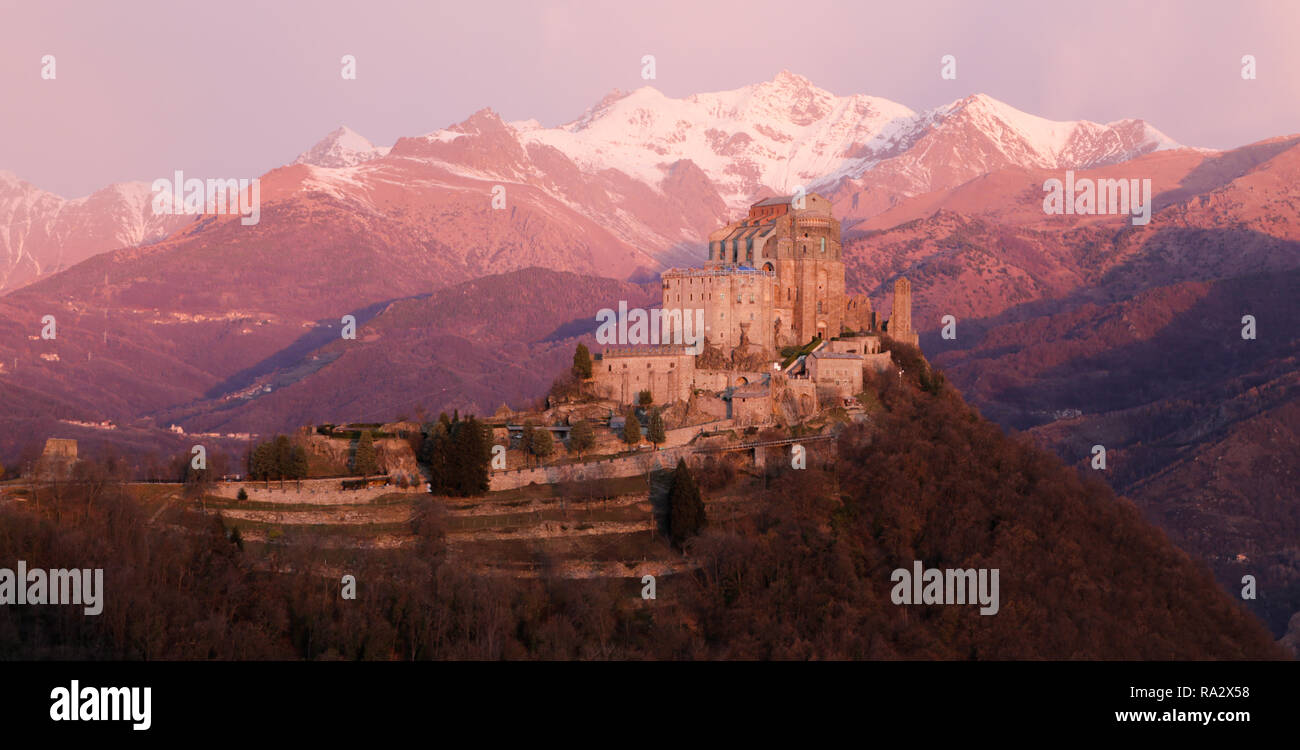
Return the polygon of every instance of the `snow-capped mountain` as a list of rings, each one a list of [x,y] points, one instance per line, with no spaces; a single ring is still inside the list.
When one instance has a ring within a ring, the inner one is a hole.
[[[1004,167],[1079,169],[1121,162],[1155,150],[1179,148],[1177,143],[1139,119],[1109,123],[1045,121],[980,93],[921,113],[890,100],[859,94],[838,97],[784,70],[771,80],[733,90],[671,98],[650,87],[609,94],[573,122],[548,128],[533,120],[506,123],[488,108],[455,125],[380,148],[346,126],[336,129],[295,160],[292,179],[264,181],[262,204],[293,200],[296,195],[324,193],[365,213],[386,212],[385,206],[408,205],[399,221],[418,215],[438,223],[420,228],[508,267],[524,256],[505,247],[529,246],[535,262],[564,268],[566,238],[560,236],[498,237],[494,246],[474,249],[496,223],[466,212],[499,186],[508,187],[512,208],[524,203],[558,228],[582,216],[583,254],[608,274],[695,259],[701,238],[760,197],[804,187],[830,196],[848,226],[888,210],[911,196],[951,188]],[[152,217],[145,183],[115,185],[87,198],[68,201],[6,176],[0,184],[0,289],[17,285],[101,251],[155,241],[193,217]],[[509,231],[536,231],[536,223],[521,221]],[[602,233],[617,240],[617,247],[591,240]],[[602,255],[622,257],[618,262],[600,260]]]
[[[790,192],[798,186],[826,191],[842,179],[856,179],[889,160],[901,160],[889,171],[907,173],[910,179],[894,187],[907,194],[945,188],[1007,164],[1044,168],[1084,168],[1122,161],[1155,150],[1180,146],[1141,120],[1124,120],[1104,125],[1086,121],[1056,122],[1030,115],[981,93],[919,114],[893,101],[864,95],[836,96],[785,70],[772,80],[733,90],[672,99],[650,87],[608,95],[577,120],[556,128],[542,128],[534,121],[513,123],[523,143],[553,146],[589,172],[613,168],[649,184],[657,184],[666,166],[687,158],[704,171],[734,211],[744,207],[763,191]]]
[[[299,155],[293,163],[333,168],[350,167],[386,155],[389,151],[389,147],[377,147],[364,137],[346,126],[342,126],[329,134],[307,151]]]
[[[110,249],[146,244],[162,238],[193,220],[192,216],[153,213],[151,184],[143,182],[117,183],[83,198],[67,199],[38,188],[8,172],[0,171],[0,290],[21,286],[41,276],[75,264],[94,254]]]

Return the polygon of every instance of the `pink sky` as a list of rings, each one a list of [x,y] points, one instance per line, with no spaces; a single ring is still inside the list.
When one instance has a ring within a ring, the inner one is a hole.
[[[290,160],[342,123],[380,144],[447,126],[488,105],[508,120],[535,118],[550,127],[573,119],[611,90],[652,85],[671,96],[741,87],[788,69],[837,94],[865,93],[892,99],[919,111],[980,91],[1044,118],[1101,121],[1139,116],[1188,146],[1230,147],[1300,130],[1300,2],[893,2],[641,2],[242,2],[205,3],[0,0],[0,168],[53,192],[73,198],[117,181],[153,179],[179,169],[208,176],[255,176]],[[939,59],[947,53],[959,57],[957,81],[940,80]],[[358,80],[342,81],[339,60],[346,53],[358,58]],[[1258,80],[1242,81],[1240,58],[1247,53],[1258,58]],[[657,56],[657,81],[640,79],[642,54]],[[40,80],[40,58],[56,55],[58,80]]]

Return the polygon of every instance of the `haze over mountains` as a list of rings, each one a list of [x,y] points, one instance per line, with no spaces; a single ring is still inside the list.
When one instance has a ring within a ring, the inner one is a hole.
[[[342,127],[290,163],[262,175],[262,221],[246,228],[233,216],[151,216],[147,185],[115,186],[71,202],[0,175],[0,279],[12,290],[0,299],[0,459],[11,464],[27,444],[54,435],[146,446],[174,421],[191,431],[272,432],[311,422],[414,416],[417,408],[489,412],[503,402],[518,405],[541,395],[603,306],[654,303],[659,269],[702,262],[705,236],[757,198],[802,186],[830,197],[844,222],[848,291],[869,293],[878,310],[887,310],[889,285],[901,274],[911,279],[923,349],[974,404],[1005,426],[1023,429],[1080,466],[1094,443],[1110,450],[1109,482],[1131,495],[1187,549],[1209,561],[1225,586],[1240,578],[1243,554],[1269,595],[1256,606],[1276,633],[1300,606],[1300,479],[1294,467],[1300,323],[1300,137],[1289,135],[1223,152],[1183,148],[1144,121],[1050,123],[980,94],[925,112],[864,95],[836,97],[791,73],[736,90],[671,99],[650,88],[610,94],[571,123],[555,128],[504,120],[488,109],[446,128],[381,147]],[[1043,182],[1067,169],[1095,178],[1150,179],[1155,203],[1149,225],[1133,226],[1127,216],[1054,216],[1042,212]],[[115,421],[116,432],[71,428],[59,420]],[[338,339],[343,314],[359,317],[357,341]],[[1258,339],[1241,340],[1242,315],[1258,318]],[[38,337],[46,313],[59,320],[56,341]],[[938,337],[942,315],[957,317],[957,339]],[[505,209],[491,208],[495,187],[504,187]]]

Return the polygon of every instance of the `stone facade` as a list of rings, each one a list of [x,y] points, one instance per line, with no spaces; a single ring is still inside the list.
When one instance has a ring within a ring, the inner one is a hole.
[[[830,347],[824,347],[809,356],[807,362],[809,375],[816,384],[819,398],[824,399],[834,398],[838,399],[849,398],[861,392],[863,385],[863,368],[864,360],[862,354],[829,351]]]
[[[846,299],[843,325],[845,329],[858,332],[877,330],[877,323],[876,314],[873,310],[869,298],[865,295],[854,295]]]
[[[769,414],[807,414],[818,397],[852,396],[861,391],[864,367],[879,371],[889,366],[890,354],[881,351],[879,322],[867,296],[846,297],[840,226],[827,199],[815,193],[799,198],[790,196],[765,199],[752,205],[746,217],[710,233],[708,259],[704,268],[670,269],[662,274],[661,319],[682,327],[680,340],[673,324],[664,323],[660,346],[607,346],[594,365],[595,394],[625,404],[636,403],[640,392],[649,390],[656,405],[689,399],[696,390],[717,393],[734,388],[744,395],[740,411],[753,417],[762,402]],[[916,345],[917,336],[911,325],[911,287],[906,278],[895,282],[892,315],[886,327],[891,338]],[[804,358],[791,373],[756,369],[779,361],[779,349],[802,345],[821,337],[820,357]],[[691,345],[701,334],[682,321],[702,319],[709,352],[697,362]],[[772,381],[778,374],[791,379],[778,386]],[[731,355],[729,360],[717,357],[715,349]],[[733,414],[737,407],[734,391],[730,397]],[[761,398],[750,390],[759,388],[767,392]],[[844,331],[854,334],[837,339]]]
[[[736,426],[746,426],[762,424],[771,421],[772,409],[770,390],[767,386],[747,385],[736,389],[730,393],[731,417]]]
[[[40,475],[45,478],[67,479],[71,477],[73,468],[78,460],[78,445],[76,439],[48,438],[37,464]]]
[[[667,404],[689,398],[694,382],[695,357],[688,346],[680,345],[608,347],[593,364],[596,395],[625,404],[636,403],[642,391],[650,391],[654,404]]]
[[[751,331],[751,339],[773,348],[802,344],[819,335],[825,337],[837,335],[842,328],[845,310],[844,268],[841,252],[840,223],[832,214],[830,201],[814,192],[800,199],[793,196],[770,198],[753,204],[747,217],[710,234],[708,268],[752,268],[774,274],[773,301],[770,336]]]
[[[858,336],[847,336],[826,342],[827,351],[836,353],[855,354],[863,355],[879,353],[881,349],[880,337],[876,335],[860,335]]]
[[[773,326],[772,305],[774,274],[751,268],[721,268],[671,269],[662,274],[662,310],[682,310],[682,319],[697,320],[695,310],[703,310],[704,336],[712,344],[728,350],[746,343],[760,347],[764,351],[772,351],[771,331]],[[665,335],[673,337],[660,340],[672,343],[690,343],[686,338],[677,338],[676,323],[678,319],[674,315],[664,327]]]

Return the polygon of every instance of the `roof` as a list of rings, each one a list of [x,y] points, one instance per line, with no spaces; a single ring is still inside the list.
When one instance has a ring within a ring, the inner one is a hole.
[[[787,205],[791,203],[795,196],[791,195],[789,196],[776,196],[765,199],[754,204],[750,207],[761,207],[779,205]]]
[[[863,359],[862,355],[853,353],[826,352],[816,351],[811,356],[820,359]]]

